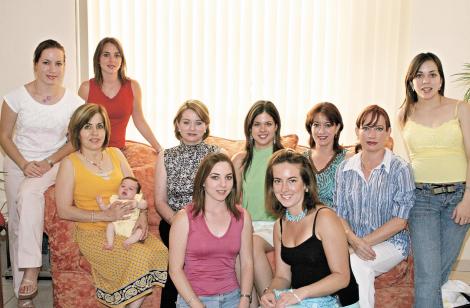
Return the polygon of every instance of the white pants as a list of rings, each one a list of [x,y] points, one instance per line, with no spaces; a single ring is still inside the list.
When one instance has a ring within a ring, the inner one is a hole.
[[[44,216],[44,193],[50,186],[54,184],[59,165],[57,164],[43,176],[38,178],[26,178],[20,168],[7,156],[5,156],[4,165],[4,170],[7,172],[5,176],[5,187],[8,209],[8,227],[10,258],[12,263],[13,281],[14,292],[18,296],[18,292],[25,268],[33,268],[42,266],[42,247]]]
[[[361,308],[374,308],[375,286],[374,288],[375,277],[387,272],[393,268],[405,258],[400,250],[399,250],[389,242],[383,242],[372,247],[376,255],[376,260],[366,261],[361,259],[354,253],[350,255],[351,264],[352,270],[359,287],[359,303]]]

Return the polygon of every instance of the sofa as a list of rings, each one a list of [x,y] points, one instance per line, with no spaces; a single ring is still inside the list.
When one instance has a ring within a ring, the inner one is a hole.
[[[64,308],[75,307],[88,308],[101,307],[95,298],[95,290],[92,279],[90,265],[79,252],[78,246],[73,240],[74,222],[63,220],[58,217],[55,202],[55,189],[53,185],[46,191],[45,222],[45,231],[48,235],[51,261],[51,271],[53,282],[53,302],[55,308]],[[413,293],[412,258],[401,263],[391,271],[381,276],[376,279],[376,307],[408,308],[412,306],[413,300]],[[160,219],[155,209],[154,196],[154,180],[156,153],[151,147],[137,142],[127,141],[124,153],[135,175],[142,185],[142,189],[149,206],[149,226],[150,232],[158,236],[158,227]],[[205,141],[210,144],[215,144],[223,148],[232,156],[244,148],[244,141],[210,136]],[[298,145],[298,137],[294,135],[282,136],[282,142],[284,146],[300,151],[304,151],[308,148]],[[153,293],[146,298],[142,307],[159,307],[161,290],[158,286]],[[275,253],[270,252],[267,257],[272,261]]]

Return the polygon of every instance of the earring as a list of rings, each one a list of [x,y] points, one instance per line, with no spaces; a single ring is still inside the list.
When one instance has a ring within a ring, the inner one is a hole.
[[[273,145],[276,145],[276,138],[274,138],[273,141]]]
[[[253,144],[254,139],[253,136],[250,136],[249,140],[251,144],[252,142]]]
[[[308,192],[308,188],[305,188],[305,192],[307,193]]]

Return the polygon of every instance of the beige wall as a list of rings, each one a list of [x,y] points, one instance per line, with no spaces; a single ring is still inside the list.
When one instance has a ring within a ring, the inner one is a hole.
[[[76,0],[0,0],[0,40],[2,47],[0,51],[0,95],[3,95],[14,88],[33,79],[32,66],[32,54],[35,47],[40,41],[49,38],[54,38],[64,45],[67,55],[67,64],[64,85],[75,92],[78,86],[77,45]],[[403,80],[406,67],[413,56],[419,52],[432,51],[440,57],[443,63],[447,81],[446,88],[446,94],[451,97],[459,98],[463,96],[464,88],[456,84],[451,74],[460,72],[464,62],[470,62],[470,27],[468,21],[470,17],[470,1],[464,0],[443,1],[439,0],[412,0],[403,2],[405,6],[403,11],[405,23],[402,28],[401,39],[402,57],[398,62],[402,69],[403,74],[396,77]],[[401,154],[406,155],[396,128],[393,135],[397,140],[397,151]],[[465,248],[462,258],[470,262],[470,242]],[[397,88],[397,108],[402,98],[403,87]],[[5,197],[0,195],[0,204]],[[2,159],[0,154],[0,164]]]

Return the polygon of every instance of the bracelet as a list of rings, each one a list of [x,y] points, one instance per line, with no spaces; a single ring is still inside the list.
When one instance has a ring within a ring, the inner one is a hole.
[[[95,219],[94,214],[95,216],[95,211],[91,211],[91,222],[94,223],[95,221]]]
[[[195,298],[196,297],[191,297],[190,299],[186,301],[186,304],[190,305],[190,304]]]
[[[50,166],[52,168],[54,165],[54,163],[51,158],[47,158],[46,161]]]
[[[247,294],[241,293],[240,296],[240,298],[247,297],[249,299],[249,303],[253,302],[252,301],[252,297],[251,294]]]
[[[299,304],[301,301],[301,300],[297,294],[292,291],[291,292],[298,302]]]

